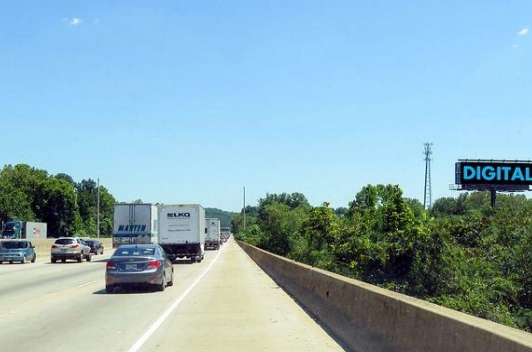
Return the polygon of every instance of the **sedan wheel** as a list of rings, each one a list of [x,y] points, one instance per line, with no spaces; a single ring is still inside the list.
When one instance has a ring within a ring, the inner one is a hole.
[[[166,282],[166,278],[164,274],[163,275],[162,281],[160,285],[157,285],[157,290],[161,292],[165,290]]]
[[[172,272],[170,280],[168,283],[168,285],[169,287],[174,285],[174,272],[172,268]]]

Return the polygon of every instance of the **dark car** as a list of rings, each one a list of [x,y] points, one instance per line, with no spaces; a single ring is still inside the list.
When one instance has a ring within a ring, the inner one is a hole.
[[[156,244],[125,244],[117,248],[107,263],[105,275],[106,289],[107,293],[113,293],[117,287],[146,285],[144,286],[153,286],[159,291],[164,291],[166,286],[173,286],[174,280],[174,271],[172,263],[168,258],[162,247]]]
[[[89,239],[85,240],[85,242],[90,248],[91,253],[93,253],[97,255],[99,254],[103,254],[104,252],[104,247],[102,243],[98,240],[92,239]]]

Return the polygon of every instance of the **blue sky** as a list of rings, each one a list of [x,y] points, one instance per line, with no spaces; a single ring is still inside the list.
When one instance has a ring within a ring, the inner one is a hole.
[[[269,193],[302,192],[313,206],[326,201],[334,207],[346,206],[366,184],[399,184],[405,196],[423,201],[425,163],[422,144],[432,142],[432,199],[459,195],[448,188],[454,181],[454,162],[463,158],[532,160],[532,145],[528,128],[532,120],[532,1],[316,1],[312,0],[140,1],[63,1],[13,1],[3,4],[0,16],[0,165],[25,163],[53,174],[66,172],[76,180],[97,179],[120,201],[195,203],[237,212],[242,208],[244,186],[248,206]]]

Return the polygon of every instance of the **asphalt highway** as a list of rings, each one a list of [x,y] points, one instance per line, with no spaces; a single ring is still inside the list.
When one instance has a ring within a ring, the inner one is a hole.
[[[92,262],[72,262],[51,264],[48,256],[40,256],[35,264],[0,264],[0,351],[71,352],[102,351],[221,351],[345,351],[342,347],[258,267],[240,248],[236,243],[231,240],[218,251],[207,251],[204,262],[198,263],[179,262],[175,264],[175,285],[162,292],[135,290],[112,294],[106,294],[104,281],[105,263],[113,251],[107,249],[104,255],[93,256]]]

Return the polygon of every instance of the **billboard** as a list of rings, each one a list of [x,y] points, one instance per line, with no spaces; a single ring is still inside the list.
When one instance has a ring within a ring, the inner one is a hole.
[[[528,161],[485,160],[469,160],[465,159],[456,163],[455,168],[455,184],[460,185],[467,186],[463,188],[473,188],[477,185],[481,188],[488,186],[504,186],[504,188],[514,188],[517,190],[528,189],[528,185],[532,185],[532,162]]]

